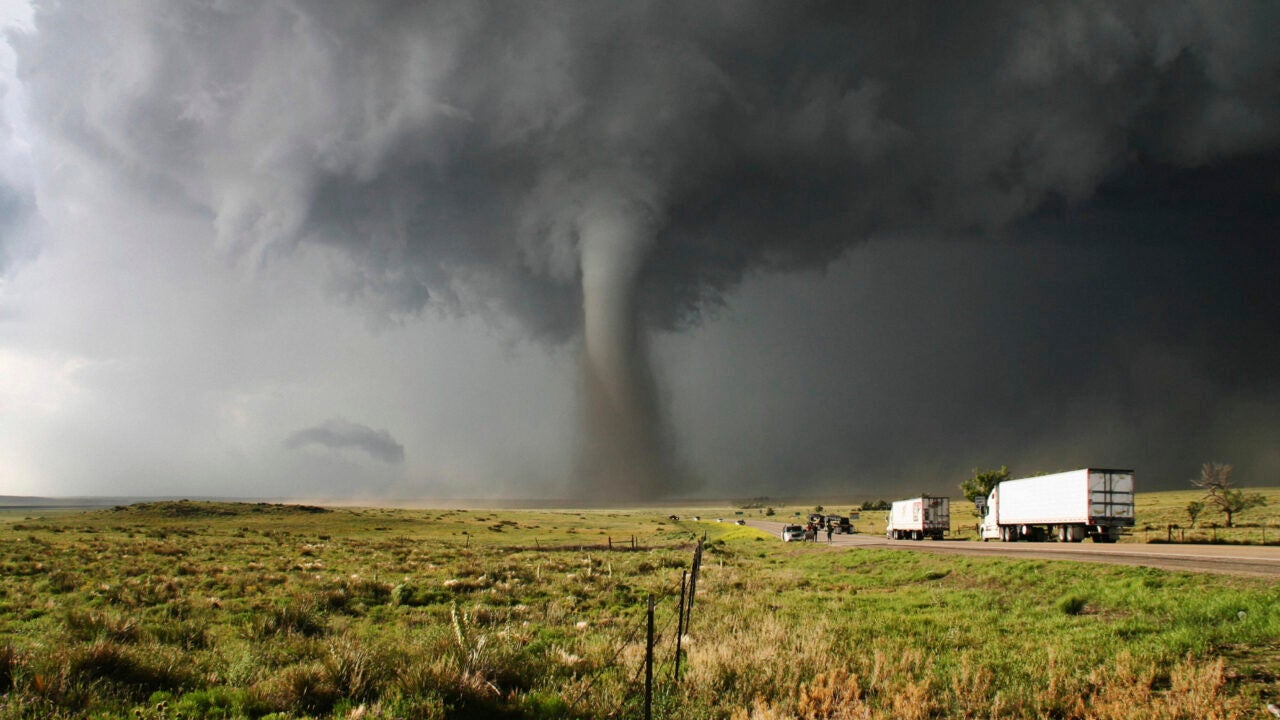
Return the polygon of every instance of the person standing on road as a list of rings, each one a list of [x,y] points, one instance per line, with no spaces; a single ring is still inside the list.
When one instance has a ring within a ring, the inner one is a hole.
[[[827,523],[826,528],[826,533],[829,545],[832,543],[833,527],[831,523]]]

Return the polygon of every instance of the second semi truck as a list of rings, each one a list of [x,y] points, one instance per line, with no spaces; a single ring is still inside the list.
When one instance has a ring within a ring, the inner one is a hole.
[[[981,533],[983,540],[996,539],[1004,541],[1032,540],[1056,540],[1060,542],[1078,542],[1089,536],[1094,542],[1112,543],[1119,539],[1123,528],[1134,526],[1134,472],[1130,469],[1085,468],[1078,470],[1001,482],[988,494]]]

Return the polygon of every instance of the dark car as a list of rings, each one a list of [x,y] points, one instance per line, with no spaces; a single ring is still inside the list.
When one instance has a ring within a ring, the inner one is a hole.
[[[825,518],[827,526],[832,528],[835,534],[853,534],[853,528],[848,517],[834,515],[830,515]]]

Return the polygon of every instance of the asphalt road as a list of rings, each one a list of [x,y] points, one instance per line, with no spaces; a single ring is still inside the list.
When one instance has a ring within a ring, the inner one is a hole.
[[[1163,569],[1273,577],[1280,577],[1280,547],[1260,546],[1154,544],[1095,544],[1091,542],[1061,544],[1049,542],[1037,543],[1014,543],[949,540],[933,541],[890,540],[880,536],[862,534],[834,535],[829,544],[823,531],[817,544],[835,549],[876,548],[937,553],[1078,561],[1143,566]],[[784,523],[748,520],[747,525],[766,531],[781,542],[780,533]]]

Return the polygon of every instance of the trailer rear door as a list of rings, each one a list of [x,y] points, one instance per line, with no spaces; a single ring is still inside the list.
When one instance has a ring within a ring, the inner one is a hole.
[[[1132,470],[1091,470],[1089,471],[1090,513],[1091,523],[1106,521],[1110,524],[1134,525],[1134,479]]]

